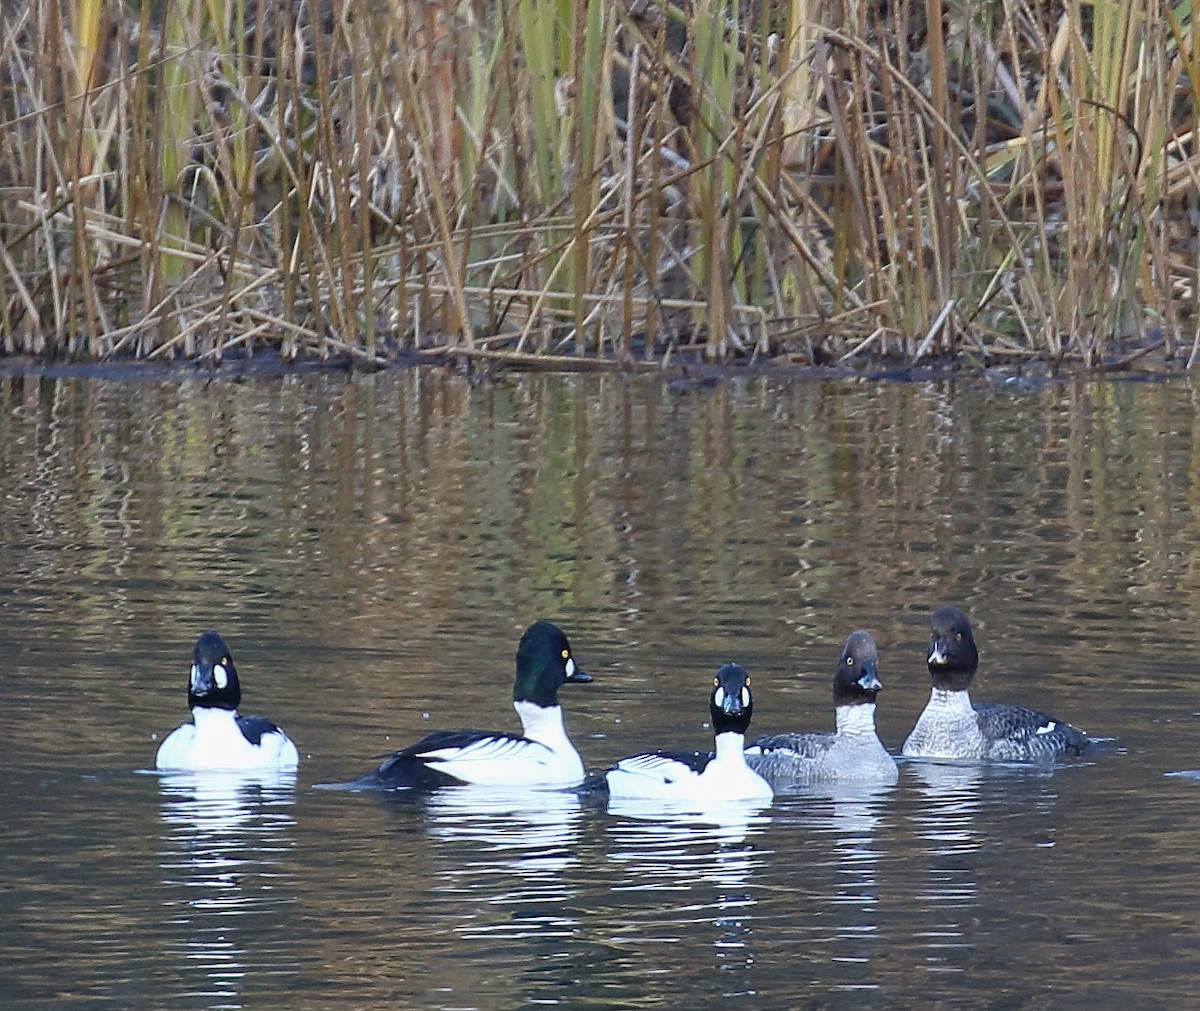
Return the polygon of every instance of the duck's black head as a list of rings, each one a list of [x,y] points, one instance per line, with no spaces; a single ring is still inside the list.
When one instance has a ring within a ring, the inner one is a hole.
[[[874,703],[878,692],[884,687],[878,678],[878,657],[876,644],[870,633],[864,630],[857,630],[847,637],[833,682],[833,699],[835,706]]]
[[[514,702],[528,701],[544,707],[558,705],[557,692],[563,683],[588,683],[594,679],[576,666],[570,645],[564,633],[548,620],[538,620],[527,629],[520,640],[516,656],[516,673],[513,694]]]
[[[751,721],[753,704],[750,688],[750,678],[746,670],[738,664],[730,663],[721,667],[714,678],[710,702],[710,712],[714,734],[736,732],[744,735]]]
[[[931,615],[931,641],[927,656],[928,669],[935,687],[956,691],[966,690],[978,667],[978,654],[969,621],[963,612],[951,606],[940,606]]]
[[[205,631],[198,638],[194,646],[193,661],[189,677],[188,708],[200,707],[236,710],[240,702],[240,688],[237,672],[228,649],[220,635],[213,631]]]

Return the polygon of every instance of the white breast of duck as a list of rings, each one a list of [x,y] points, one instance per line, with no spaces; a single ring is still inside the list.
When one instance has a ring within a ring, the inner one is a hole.
[[[715,753],[698,752],[682,753],[661,751],[630,756],[617,763],[606,775],[610,797],[621,799],[643,799],[705,803],[748,800],[768,801],[774,796],[770,784],[747,766],[744,751],[745,735],[753,710],[748,673],[737,664],[726,664],[717,672],[710,697],[710,712],[714,733]]]
[[[282,730],[266,721],[254,718],[240,722],[236,711],[216,708],[196,707],[193,711],[193,722],[176,728],[162,741],[156,757],[156,766],[161,769],[181,769],[195,771],[230,770],[295,769],[299,763],[299,756],[295,745]],[[253,736],[259,737],[257,744],[245,735],[242,723],[248,723]]]
[[[661,752],[641,754],[623,759],[605,774],[610,796],[619,799],[647,799],[673,801],[717,802],[737,800],[771,800],[773,793],[770,784],[747,765],[744,753],[744,735],[727,733],[718,735],[715,740],[716,753],[683,753]]]

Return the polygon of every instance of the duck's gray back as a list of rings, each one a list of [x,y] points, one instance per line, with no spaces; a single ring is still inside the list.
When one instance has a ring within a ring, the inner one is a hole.
[[[987,758],[1001,761],[1048,761],[1069,755],[1081,755],[1090,741],[1085,734],[1070,724],[1057,720],[1042,712],[1022,707],[990,703],[979,703],[974,705],[980,731],[987,743]]]

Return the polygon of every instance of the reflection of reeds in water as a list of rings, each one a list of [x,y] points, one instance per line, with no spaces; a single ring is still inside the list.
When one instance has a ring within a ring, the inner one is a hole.
[[[920,642],[929,604],[951,594],[984,623],[986,679],[1012,650],[1036,648],[1042,669],[1060,669],[1065,640],[1051,605],[1123,614],[1131,606],[1183,616],[1200,614],[1200,590],[1174,535],[1189,521],[1188,481],[1200,456],[1191,397],[1181,388],[1070,385],[1011,397],[952,387],[726,384],[697,396],[677,397],[638,383],[540,378],[478,389],[455,377],[413,373],[351,380],[325,376],[267,384],[121,384],[0,378],[0,468],[6,528],[54,550],[24,551],[25,579],[42,593],[57,629],[82,637],[128,636],[131,628],[176,628],[180,614],[224,614],[230,598],[248,602],[251,645],[300,620],[324,649],[378,651],[377,671],[353,670],[328,701],[335,716],[387,711],[390,733],[424,733],[393,652],[401,644],[430,665],[446,663],[448,639],[466,637],[495,659],[495,687],[472,681],[489,727],[513,727],[506,700],[512,641],[531,615],[619,613],[628,637],[656,650],[723,651],[749,628],[773,643],[762,667],[759,721],[788,728],[811,684],[790,650],[815,645],[827,656],[831,629],[873,624],[887,683],[878,711],[881,739],[895,747],[908,731],[926,689]],[[993,681],[980,698],[1034,699],[1049,711],[1069,712],[1094,734],[1111,730],[1078,717],[1079,699],[1056,678],[1018,696]],[[260,655],[253,697],[283,699],[287,666]],[[163,705],[145,727],[162,730],[179,707],[183,671],[159,675]],[[589,638],[607,632],[566,623],[586,666],[597,653]],[[171,670],[170,645],[141,639],[159,671]],[[1013,607],[1047,614],[1043,626],[1016,627]],[[572,708],[587,706],[581,690],[567,704],[571,732],[585,732]],[[124,719],[98,730],[121,748]],[[1105,642],[1094,641],[1073,662],[1082,670]],[[319,679],[319,666],[304,662],[298,674]],[[56,716],[38,711],[23,732]],[[449,679],[433,679],[432,693],[444,696]],[[361,757],[388,747],[375,739]]]
[[[1002,356],[1137,356],[1156,340],[1175,352],[1175,328],[1197,299],[1187,214],[1195,193],[1198,152],[1187,141],[1197,99],[1194,19],[1145,0],[1052,8],[1021,1],[980,15],[972,8],[893,7],[800,1],[756,6],[712,0],[657,5],[507,0],[497,5],[358,1],[300,4],[181,0],[114,7],[87,0],[6,5],[0,41],[1,215],[0,326],[6,349],[72,355],[215,355],[266,344],[290,354],[347,354],[370,361],[433,344],[472,354],[570,352],[599,347],[631,362],[656,342],[694,341],[710,357],[764,350],[811,362],[881,351],[911,358],[962,350]],[[1146,332],[1146,308],[1163,330]]]

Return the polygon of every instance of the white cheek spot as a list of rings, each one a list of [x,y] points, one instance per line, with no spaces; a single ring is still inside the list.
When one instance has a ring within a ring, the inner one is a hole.
[[[751,700],[750,692],[748,688],[743,687],[741,694],[742,707],[749,707]]]
[[[1036,733],[1040,735],[1043,734],[1047,734],[1052,732],[1057,728],[1057,723],[1053,721],[1050,722],[1037,728]]]
[[[217,663],[213,669],[216,686],[220,689],[224,689],[227,685],[228,681],[227,671],[223,665]]]
[[[725,697],[725,692],[722,686],[718,686],[714,694],[714,701],[717,707],[719,708],[723,706]]]
[[[574,675],[576,668],[573,658],[568,658],[566,665],[566,673],[568,678]]]
[[[193,664],[191,668],[190,678],[193,690],[200,688],[200,670],[199,665]]]

